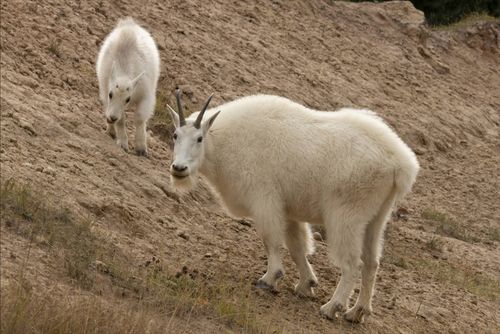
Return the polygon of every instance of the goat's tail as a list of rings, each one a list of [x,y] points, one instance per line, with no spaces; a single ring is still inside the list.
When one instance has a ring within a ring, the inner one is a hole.
[[[409,193],[416,179],[420,167],[415,155],[411,150],[410,152],[411,154],[406,157],[402,164],[395,168],[394,173],[394,186],[396,190],[395,196],[395,200],[398,201],[402,199],[405,195]]]

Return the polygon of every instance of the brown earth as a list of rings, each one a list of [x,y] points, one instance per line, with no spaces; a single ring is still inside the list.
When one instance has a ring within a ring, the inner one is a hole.
[[[164,126],[153,121],[149,159],[125,153],[106,136],[94,68],[99,45],[120,17],[132,15],[151,31],[159,46],[162,59],[162,76],[159,83],[160,111],[177,86],[183,89],[188,110],[196,110],[210,93],[215,92],[213,106],[254,92],[282,95],[319,110],[334,110],[342,106],[368,107],[381,115],[417,153],[422,169],[414,189],[388,226],[387,239],[374,298],[374,314],[362,325],[328,321],[319,317],[319,307],[329,299],[340,274],[327,260],[325,243],[317,241],[317,252],[310,258],[320,281],[315,300],[298,299],[292,292],[298,274],[286,253],[286,273],[277,296],[252,290],[259,315],[271,314],[283,332],[450,333],[499,333],[500,211],[500,24],[497,20],[464,28],[444,30],[430,29],[423,24],[423,14],[406,2],[356,4],[323,0],[258,1],[254,2],[227,1],[56,1],[45,2],[12,0],[1,2],[1,182],[11,178],[40,191],[53,202],[61,203],[78,217],[92,220],[94,233],[109,241],[138,266],[155,255],[174,273],[184,266],[201,273],[226,274],[224,284],[231,285],[239,281],[250,282],[260,276],[265,268],[264,250],[253,228],[228,217],[204,185],[189,195],[177,196],[169,184],[168,171],[171,153]],[[34,246],[26,263],[36,289],[49,289],[55,285],[70,296],[83,293],[59,274],[58,264],[43,246]],[[29,242],[2,224],[1,249],[1,276],[2,292],[15,281]],[[202,315],[184,326],[186,332],[218,332],[229,329],[213,318]]]

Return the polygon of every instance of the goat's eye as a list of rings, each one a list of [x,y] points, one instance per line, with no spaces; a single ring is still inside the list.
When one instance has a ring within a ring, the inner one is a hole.
[[[130,97],[127,97],[126,101],[124,102],[129,103],[130,101]]]
[[[199,138],[198,136],[197,142],[200,143],[201,143],[203,139],[204,138],[200,136]]]
[[[111,91],[109,94],[109,99],[112,99],[113,95],[113,94]]]
[[[175,141],[178,137],[176,133],[173,134],[173,138]]]

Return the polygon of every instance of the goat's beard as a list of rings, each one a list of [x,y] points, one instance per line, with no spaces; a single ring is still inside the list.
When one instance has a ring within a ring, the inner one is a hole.
[[[187,176],[183,178],[178,178],[174,177],[172,175],[170,176],[171,182],[172,186],[173,185],[174,189],[180,192],[186,193],[188,192],[196,186],[197,180],[196,176],[190,175]]]

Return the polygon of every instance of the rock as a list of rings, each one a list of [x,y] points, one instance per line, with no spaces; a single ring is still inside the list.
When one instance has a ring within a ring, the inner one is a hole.
[[[407,221],[408,219],[409,210],[407,208],[401,207],[397,209],[395,213],[395,217],[399,220]]]
[[[207,258],[211,258],[213,256],[212,253],[209,252],[205,254],[204,257]]]
[[[249,227],[251,227],[251,223],[250,222],[243,219],[239,220],[237,222],[242,225]]]
[[[418,147],[419,148],[415,148],[414,151],[416,155],[424,155],[427,151],[426,149]]]
[[[189,240],[190,236],[186,233],[188,232],[183,231],[179,231],[177,234],[177,236],[178,236],[186,240]]]
[[[55,169],[49,166],[43,168],[43,173],[53,176],[55,176],[57,172],[56,171]]]
[[[31,126],[33,125],[26,121],[21,119],[19,122],[20,127],[24,129],[31,135],[35,136],[37,135],[35,129]]]
[[[104,262],[97,260],[95,260],[94,264],[95,268],[98,272],[105,273],[109,273],[109,267]]]

